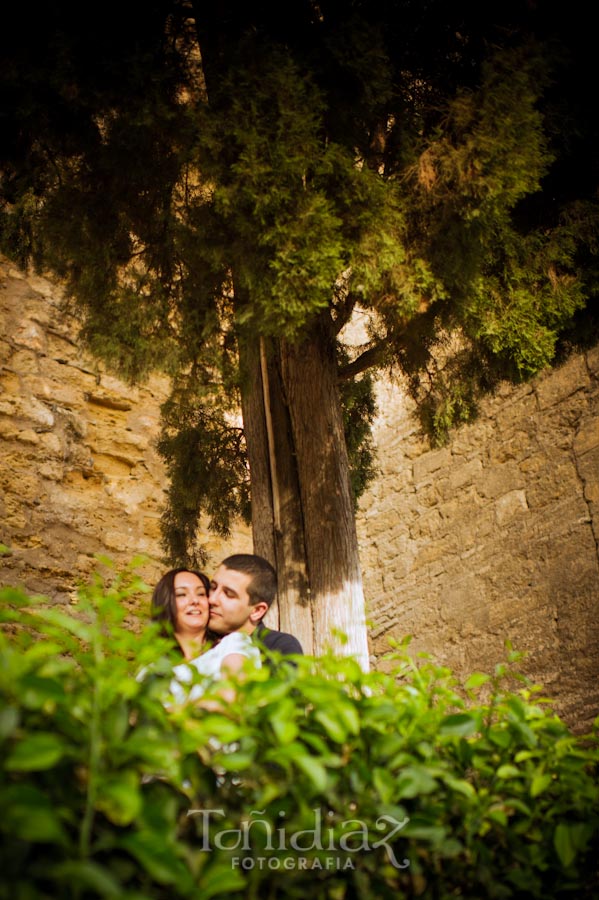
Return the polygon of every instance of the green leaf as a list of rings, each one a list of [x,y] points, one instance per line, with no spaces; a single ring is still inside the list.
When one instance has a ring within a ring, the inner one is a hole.
[[[491,676],[487,674],[479,672],[475,672],[469,677],[465,683],[465,688],[469,690],[477,688],[488,682],[490,680]]]
[[[487,732],[488,737],[491,742],[502,749],[507,749],[510,745],[512,741],[512,737],[510,733],[506,728],[499,725],[494,725]]]
[[[516,718],[520,720],[525,721],[527,717],[527,710],[526,706],[520,697],[511,694],[505,701],[507,706],[513,713]]]
[[[389,803],[394,801],[396,789],[396,781],[392,774],[380,767],[374,767],[372,774],[373,785],[384,803]]]
[[[296,765],[308,776],[316,790],[323,793],[326,789],[328,781],[328,774],[326,769],[315,757],[305,754],[297,754],[292,758]]]
[[[68,860],[51,868],[51,875],[67,884],[69,888],[74,887],[88,888],[100,897],[115,898],[124,896],[123,888],[109,869],[89,860],[80,861],[76,860]]]
[[[10,706],[6,706],[4,709],[0,710],[0,740],[4,740],[12,735],[18,726],[19,722],[19,712],[17,708]]]
[[[314,714],[315,721],[319,721],[331,739],[338,743],[343,743],[347,737],[347,730],[337,717],[322,709],[317,709]]]
[[[514,759],[513,757],[515,763],[519,763],[531,759],[540,757],[538,751],[526,750],[522,750],[515,754]]]
[[[421,794],[430,794],[437,786],[438,782],[429,773],[426,768],[422,767],[408,766],[401,772],[397,781],[396,792],[396,799],[416,797]]]
[[[120,702],[107,710],[104,718],[104,733],[112,746],[120,744],[125,737],[129,729],[129,711],[126,702]]]
[[[561,823],[556,826],[553,839],[554,847],[563,866],[568,867],[574,860],[577,852],[573,838],[573,833],[571,827],[565,823]]]
[[[522,771],[516,767],[510,764],[503,764],[497,769],[496,774],[497,778],[504,780],[520,777],[523,775]]]
[[[439,850],[440,854],[445,858],[454,858],[459,856],[463,852],[464,848],[463,844],[458,839],[450,837],[440,843]]]
[[[29,674],[22,679],[21,684],[21,701],[23,705],[31,709],[39,709],[44,707],[48,702],[55,703],[63,701],[66,695],[63,685],[58,681],[54,679],[42,677],[34,674]]]
[[[476,792],[471,783],[463,779],[454,777],[450,775],[444,775],[443,780],[454,792],[459,793],[466,797],[471,798],[475,796]]]
[[[476,732],[480,725],[478,716],[468,713],[459,713],[444,717],[440,725],[440,734],[444,735],[467,736]]]
[[[518,798],[514,797],[506,798],[505,803],[506,808],[520,811],[523,814],[528,817],[532,816],[532,811],[530,807]]]
[[[255,689],[259,691],[257,702],[258,706],[264,707],[270,704],[276,704],[281,701],[288,695],[290,688],[289,682],[285,681],[278,681],[272,680],[266,683],[258,681],[254,683]],[[273,705],[273,709],[278,708]]]
[[[28,660],[42,661],[46,659],[46,663],[55,661],[65,649],[62,643],[45,638],[43,641],[39,641],[27,649],[27,656]],[[46,670],[44,666],[43,672],[46,674]]]
[[[158,770],[167,769],[171,772],[176,770],[176,752],[171,743],[165,739],[165,735],[156,728],[140,727],[121,745],[124,759],[143,761],[148,766],[153,766]]]
[[[118,842],[119,846],[126,850],[134,857],[150,876],[160,884],[167,885],[174,885],[181,881],[184,884],[191,880],[191,876],[188,869],[178,857],[174,848],[166,845],[160,835],[147,830],[124,835]]]
[[[281,744],[288,744],[295,740],[299,733],[299,729],[296,722],[287,718],[279,718],[276,714],[271,721],[272,726],[278,741]]]
[[[37,771],[49,769],[57,763],[64,755],[67,749],[65,742],[58,736],[48,732],[38,732],[27,736],[19,743],[9,755],[5,763],[5,768],[10,771]]]
[[[412,820],[402,829],[402,837],[426,841],[438,846],[447,838],[447,830],[441,826],[435,825],[428,825]]]
[[[596,819],[595,823],[589,822],[560,823],[556,828],[554,834],[554,845],[562,863],[566,866],[570,864],[568,860],[572,861],[581,853],[587,850],[590,840],[597,835]]]
[[[297,705],[290,698],[281,695],[278,704],[274,704],[269,709],[269,719],[279,744],[288,744],[295,740],[299,732],[299,728],[296,721],[297,709]]]
[[[487,818],[494,822],[503,828],[507,827],[508,823],[508,817],[504,808],[492,807],[487,811]]]
[[[0,794],[0,802],[3,812],[0,826],[5,833],[24,841],[36,843],[41,842],[68,845],[68,839],[62,823],[48,796],[33,786],[27,784],[9,785]]]
[[[21,589],[7,586],[0,589],[0,611],[2,614],[2,620],[9,621],[15,621],[15,615],[18,619],[18,611],[10,609],[11,606],[22,607],[29,607],[34,602],[34,598]]]
[[[198,881],[198,900],[209,900],[214,897],[221,897],[230,892],[243,892],[247,888],[246,879],[241,871],[232,869],[230,861],[226,860],[225,862],[217,861],[211,864],[205,869],[201,871]]]
[[[137,774],[131,770],[120,774],[106,777],[101,780],[98,787],[98,795],[96,803],[97,808],[105,814],[113,823],[123,826],[129,825],[139,815],[142,805],[142,799],[140,789],[140,780]]]
[[[539,772],[538,771],[533,778],[530,789],[530,794],[532,798],[539,796],[552,782],[552,778],[550,774]]]
[[[200,719],[201,725],[208,735],[223,743],[230,743],[236,741],[241,737],[243,730],[239,722],[234,721],[223,715],[218,715],[210,713]]]
[[[227,751],[217,754],[214,760],[215,764],[227,771],[240,771],[248,769],[255,761],[254,754],[246,751],[239,751],[225,752]]]
[[[88,624],[55,608],[48,608],[44,609],[37,609],[34,614],[41,620],[73,634],[77,637],[86,642],[91,642],[93,635],[93,628]]]
[[[528,725],[523,721],[517,720],[513,720],[511,724],[520,736],[528,748],[536,747],[538,742],[536,735]]]
[[[360,732],[360,718],[358,710],[352,703],[338,703],[335,708],[336,713],[345,726],[350,735],[358,735]]]

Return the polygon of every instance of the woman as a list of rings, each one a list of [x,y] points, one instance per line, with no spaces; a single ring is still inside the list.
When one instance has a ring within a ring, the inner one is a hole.
[[[161,625],[161,633],[165,636],[173,636],[186,662],[176,666],[170,688],[174,700],[180,704],[188,700],[197,701],[206,690],[203,684],[194,684],[190,690],[185,687],[194,680],[195,672],[213,679],[219,679],[240,672],[247,659],[251,659],[256,667],[261,667],[260,652],[247,633],[235,631],[219,639],[209,632],[209,580],[202,572],[181,568],[167,571],[157,584],[153,592],[151,604],[151,618]],[[224,690],[219,694],[227,702],[234,698],[233,690]],[[213,704],[201,703],[203,707],[221,708],[218,703]]]

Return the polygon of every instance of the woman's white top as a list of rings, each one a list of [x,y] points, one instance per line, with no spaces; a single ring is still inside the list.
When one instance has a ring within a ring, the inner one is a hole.
[[[197,700],[205,691],[205,684],[194,684],[190,691],[184,686],[192,682],[194,675],[194,670],[211,679],[219,679],[222,675],[222,662],[229,654],[239,654],[251,660],[256,668],[261,668],[261,658],[259,649],[248,633],[237,631],[224,636],[218,644],[193,659],[177,665],[173,670],[174,677],[170,684],[170,691],[176,703],[182,703],[188,700]]]

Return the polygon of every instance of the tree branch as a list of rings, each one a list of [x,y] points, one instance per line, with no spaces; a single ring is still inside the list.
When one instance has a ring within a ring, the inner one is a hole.
[[[371,346],[351,362],[340,369],[337,376],[341,380],[347,380],[354,377],[370,368],[384,364],[388,355],[388,341],[382,341]]]
[[[349,292],[344,299],[334,306],[335,315],[332,319],[335,334],[337,335],[349,321],[351,317],[356,304],[357,298]]]

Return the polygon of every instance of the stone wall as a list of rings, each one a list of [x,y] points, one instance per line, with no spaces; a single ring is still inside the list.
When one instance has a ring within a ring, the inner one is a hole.
[[[71,597],[76,583],[97,566],[96,554],[106,554],[120,566],[140,554],[146,557],[139,573],[151,584],[164,569],[160,539],[160,518],[164,504],[165,473],[154,446],[159,430],[160,405],[167,396],[168,380],[153,375],[144,386],[132,387],[106,373],[99,364],[82,353],[77,344],[77,323],[61,314],[59,290],[43,278],[27,277],[0,259],[0,540],[10,547],[11,555],[0,559],[2,585],[20,585],[58,600]],[[233,547],[248,551],[252,545],[246,528],[238,530],[227,543],[205,535],[203,539],[213,564]]]
[[[504,641],[527,653],[526,669],[533,678],[543,684],[563,717],[578,728],[587,728],[599,709],[599,354],[599,347],[517,389],[507,386],[484,403],[479,420],[454,432],[447,447],[432,451],[419,435],[406,397],[388,384],[379,386],[379,414],[374,435],[379,448],[380,477],[362,499],[359,526],[372,651],[378,657],[389,651],[389,639],[412,635],[411,652],[426,651],[464,675],[476,670],[491,671],[495,663],[505,660]]]
[[[528,653],[527,670],[544,685],[565,719],[582,730],[599,711],[599,352],[598,348],[520,388],[505,388],[484,404],[480,420],[455,432],[448,447],[432,451],[419,435],[408,401],[399,387],[381,383],[375,437],[379,450],[380,476],[361,501],[358,528],[370,628],[370,645],[376,665],[383,666],[390,638],[412,637],[412,651],[425,651],[462,674],[489,669],[505,658],[505,639]],[[167,380],[154,376],[144,386],[132,388],[108,374],[78,348],[76,324],[61,314],[58,289],[43,279],[27,277],[0,259],[0,540],[11,548],[11,555],[0,559],[0,584],[20,584],[58,600],[71,598],[76,582],[96,567],[95,553],[105,553],[121,564],[142,552],[147,557],[140,573],[151,583],[162,570],[159,523],[164,500],[165,472],[153,445],[159,431],[159,410],[168,388]],[[241,526],[227,543],[204,535],[212,566],[231,550],[251,551],[251,537]]]

